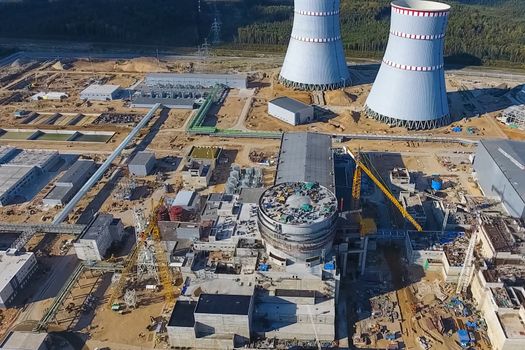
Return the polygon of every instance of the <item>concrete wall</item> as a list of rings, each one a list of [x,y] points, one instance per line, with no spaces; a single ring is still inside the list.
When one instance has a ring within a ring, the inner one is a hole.
[[[27,255],[27,259],[24,263],[15,274],[11,278],[8,284],[6,284],[5,288],[0,291],[0,307],[5,307],[10,305],[15,297],[19,292],[29,281],[31,276],[35,270],[37,266],[37,261],[35,255],[32,253],[25,253],[31,255]]]
[[[205,314],[195,313],[195,330],[198,337],[203,337],[215,334],[235,334],[246,340],[250,339],[250,323],[248,315],[229,315]]]
[[[479,144],[477,150],[473,165],[477,179],[485,195],[490,196],[499,197],[509,214],[515,217],[525,219],[525,203],[501,170],[496,164],[486,149],[482,144]]]

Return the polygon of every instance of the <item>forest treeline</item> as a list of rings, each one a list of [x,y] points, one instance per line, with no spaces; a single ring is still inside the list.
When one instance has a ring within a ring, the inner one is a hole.
[[[289,41],[293,18],[293,0],[242,0],[238,2],[193,0],[24,0],[23,2],[0,4],[0,37],[91,41],[116,43],[179,46],[197,46],[210,36],[210,25],[216,17],[221,23],[221,37],[226,47],[241,47],[248,46],[252,49],[277,50],[283,51]],[[467,64],[505,62],[525,64],[525,0],[453,0],[445,2],[453,5],[446,39],[445,54],[450,58]],[[387,43],[390,17],[389,0],[341,0],[341,21],[343,42],[348,55],[381,57]]]

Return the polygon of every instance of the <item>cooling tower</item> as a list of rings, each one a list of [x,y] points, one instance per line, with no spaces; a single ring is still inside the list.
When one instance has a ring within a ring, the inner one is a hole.
[[[365,109],[368,116],[394,126],[401,126],[411,129],[426,129],[439,127],[448,124],[450,120],[446,91],[443,60],[444,39],[450,6],[437,2],[417,0],[399,0],[391,2],[391,25],[388,45],[381,66],[366,103]]]
[[[339,0],[294,0],[294,19],[292,32],[288,48],[279,79],[281,83],[287,86],[303,90],[329,90],[345,86],[350,83],[350,77],[346,63],[341,40],[339,16]]]

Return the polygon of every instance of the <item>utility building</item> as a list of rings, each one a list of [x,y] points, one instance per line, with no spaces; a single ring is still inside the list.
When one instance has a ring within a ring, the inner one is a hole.
[[[478,145],[473,165],[475,171],[475,175],[481,188],[486,196],[498,197],[506,209],[513,217],[525,219],[525,142],[505,140],[481,140]]]
[[[94,161],[81,159],[76,161],[56,183],[52,190],[44,197],[43,202],[46,205],[54,206],[59,205],[65,205],[77,192],[91,176],[96,170],[96,165]]]
[[[304,103],[297,100],[286,97],[280,97],[273,100],[269,101],[268,106],[268,114],[285,122],[292,125],[296,125],[308,123],[314,120],[314,110],[313,106]]]
[[[135,176],[146,176],[150,174],[153,170],[155,166],[156,161],[155,154],[152,152],[142,151],[144,152],[138,152],[134,158],[130,162],[128,165],[129,173]]]
[[[114,219],[113,215],[109,214],[98,214],[91,222],[81,235],[77,242],[73,243],[77,256],[80,260],[93,261],[98,261],[102,260],[113,243],[121,241],[124,235],[124,228],[120,219]]]
[[[117,99],[120,93],[120,85],[110,85],[106,84],[106,85],[93,84],[84,89],[80,94],[80,99],[84,100],[99,101],[108,101],[112,100]]]
[[[0,251],[0,307],[4,308],[11,306],[14,299],[28,282],[37,265],[36,259],[33,253],[29,252],[21,253],[15,250],[10,250],[6,251]]]
[[[391,23],[388,43],[381,66],[366,102],[365,110],[368,116],[393,126],[401,126],[410,129],[427,129],[439,127],[448,124],[450,120],[448,102],[446,92],[443,55],[444,41],[450,6],[438,2],[415,0],[398,0],[391,3]]]
[[[199,297],[198,302],[181,300],[177,301],[167,326],[167,330],[171,345],[177,347],[185,347],[201,349],[232,349],[244,346],[249,342],[252,331],[252,316],[254,308],[254,299],[252,295],[208,294],[203,293]]]

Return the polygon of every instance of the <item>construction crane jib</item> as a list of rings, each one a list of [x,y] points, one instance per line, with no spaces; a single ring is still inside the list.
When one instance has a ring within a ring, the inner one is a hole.
[[[361,179],[361,171],[365,173],[383,193],[395,206],[399,210],[403,217],[407,219],[415,228],[417,231],[422,232],[423,230],[421,226],[407,211],[401,204],[383,184],[377,178],[361,161],[359,157],[355,156],[347,147],[343,147],[343,151],[352,157],[356,164],[356,171],[358,175],[353,178]],[[353,185],[352,194],[354,201],[359,200],[360,192],[360,181],[354,181]]]

